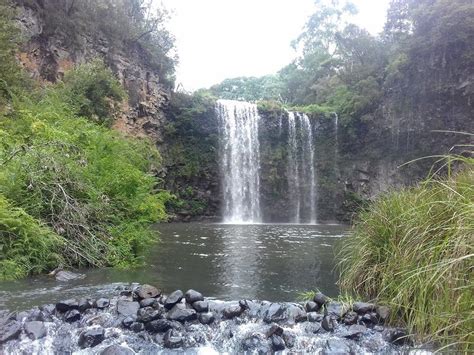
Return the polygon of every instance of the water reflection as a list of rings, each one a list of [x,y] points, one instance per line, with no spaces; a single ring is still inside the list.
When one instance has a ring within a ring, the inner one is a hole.
[[[105,269],[84,271],[87,275],[86,279],[67,283],[58,283],[51,278],[44,276],[11,282],[0,282],[0,308],[23,309],[36,305],[73,297],[89,296],[96,297],[117,293],[116,288],[128,282],[148,283],[158,285],[165,292],[181,289],[195,288],[206,295],[224,299],[254,298],[275,301],[293,301],[300,292],[317,287],[332,296],[338,293],[334,271],[334,252],[337,244],[344,241],[345,227],[334,225],[265,225],[181,224],[165,224],[158,227],[161,233],[161,242],[151,249],[147,259],[146,267],[130,270]]]

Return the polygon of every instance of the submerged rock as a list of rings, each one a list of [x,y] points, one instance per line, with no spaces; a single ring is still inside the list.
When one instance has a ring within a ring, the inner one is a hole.
[[[54,275],[56,280],[62,282],[66,282],[74,280],[83,279],[86,277],[85,274],[81,274],[68,271],[61,270],[54,273]]]
[[[327,340],[326,344],[322,352],[323,355],[339,355],[350,354],[352,353],[351,348],[347,342],[341,339],[330,339],[328,340]]]
[[[283,339],[279,336],[275,334],[273,335],[272,335],[270,339],[272,344],[272,350],[275,351],[283,351],[285,348],[285,343]]]
[[[174,349],[178,348],[182,346],[184,341],[183,337],[175,332],[174,330],[170,329],[165,334],[163,340],[164,338],[164,345],[165,347],[170,349]]]
[[[103,328],[99,327],[95,328],[94,328],[87,330],[80,334],[78,342],[78,345],[82,348],[86,348],[93,347],[101,343],[105,338],[105,332]]]
[[[21,323],[15,320],[12,320],[8,321],[4,324],[0,326],[0,344],[16,338],[20,335],[22,330]]]

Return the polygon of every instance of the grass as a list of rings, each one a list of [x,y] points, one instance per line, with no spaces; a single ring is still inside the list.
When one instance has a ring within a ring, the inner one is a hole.
[[[420,337],[420,341],[431,341],[438,345],[440,350],[461,351],[469,352],[474,351],[473,271],[474,249],[474,158],[458,156],[454,158],[450,157],[446,164],[448,172],[444,178],[431,177],[418,186],[389,193],[381,197],[359,216],[352,233],[340,252],[341,279],[340,284],[343,290],[375,300],[380,303],[391,305],[394,317],[393,322],[402,321],[410,331]],[[451,172],[453,165],[464,166],[456,173]]]

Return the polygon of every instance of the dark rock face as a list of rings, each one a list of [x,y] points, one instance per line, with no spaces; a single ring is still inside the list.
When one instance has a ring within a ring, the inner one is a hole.
[[[316,302],[310,301],[305,304],[305,310],[308,312],[315,312],[319,311],[320,307]]]
[[[285,343],[283,339],[279,336],[274,334],[270,338],[272,346],[272,350],[275,351],[283,351],[285,348]]]
[[[374,311],[375,309],[375,305],[370,303],[359,302],[355,302],[353,305],[353,310],[358,313],[361,314],[363,314]]]
[[[10,340],[15,339],[21,334],[21,323],[20,323],[16,321],[8,321],[8,322],[0,326],[0,344],[1,344]]]
[[[105,338],[105,332],[103,328],[93,328],[81,333],[78,343],[81,348],[86,348],[93,347],[101,343]]]
[[[136,333],[142,332],[145,328],[145,325],[143,323],[139,322],[133,322],[130,326],[130,330],[131,330]],[[153,322],[148,323],[149,324]]]
[[[195,302],[204,300],[204,298],[202,294],[194,290],[190,289],[185,294],[185,298],[187,303],[192,304]]]
[[[308,322],[318,322],[322,321],[323,317],[323,315],[316,312],[311,312],[307,313]]]
[[[342,322],[346,325],[352,325],[357,323],[358,317],[357,313],[352,311],[350,311],[344,315],[343,320]]]
[[[166,309],[170,309],[174,307],[174,305],[180,302],[184,296],[182,291],[180,290],[176,290],[167,297],[164,303],[164,305]]]
[[[198,315],[198,319],[201,324],[207,325],[212,324],[215,320],[213,313],[209,312],[205,312],[207,313],[199,313]]]
[[[159,319],[150,322],[146,324],[146,328],[149,332],[156,333],[163,333],[167,331],[172,328],[172,324],[169,320],[163,319]]]
[[[336,326],[337,326],[337,322],[333,317],[329,316],[324,316],[321,325],[323,329],[329,332],[333,332],[334,331]]]
[[[129,317],[124,318],[122,321],[123,326],[127,328],[130,328],[132,324],[136,321],[136,317],[129,316]]]
[[[324,305],[329,302],[330,302],[330,298],[323,294],[324,293],[318,292],[317,292],[314,297],[313,300],[315,303],[319,304],[320,307]]]
[[[267,333],[267,337],[271,337],[273,335],[282,336],[284,329],[278,325],[277,324],[273,324],[270,328]]]
[[[154,298],[145,298],[140,301],[139,304],[141,308],[150,307],[154,307],[158,302],[158,300]]]
[[[167,317],[168,319],[181,322],[191,321],[192,320],[197,319],[197,314],[195,310],[193,309],[188,309],[179,307],[179,305],[176,305],[168,312]]]
[[[338,302],[331,302],[327,304],[326,303],[325,315],[328,315],[333,317],[337,319],[339,319],[345,314],[346,310],[342,304]]]
[[[47,334],[47,330],[43,322],[39,321],[33,321],[29,322],[26,322],[24,326],[25,332],[30,339],[34,340],[42,338],[46,336]]]
[[[56,304],[56,310],[58,310],[60,312],[66,312],[73,309],[79,309],[79,304],[77,300],[73,299],[68,299],[70,300],[61,301]]]
[[[161,293],[158,289],[150,285],[145,284],[140,286],[135,290],[135,292],[138,296],[141,299],[154,298],[158,297]]]
[[[119,300],[117,303],[117,313],[126,317],[132,316],[136,316],[138,311],[141,305],[137,302],[130,301],[124,300]]]
[[[286,307],[277,303],[273,303],[265,313],[264,316],[264,321],[267,323],[276,323],[284,321],[288,318],[287,317]]]
[[[87,310],[88,309],[93,308],[94,304],[94,302],[90,299],[83,298],[79,300],[78,305],[78,310],[81,312],[83,312]]]
[[[159,310],[155,309],[151,307],[146,307],[138,310],[138,315],[137,317],[140,322],[146,323],[157,319],[162,318],[162,312]]]

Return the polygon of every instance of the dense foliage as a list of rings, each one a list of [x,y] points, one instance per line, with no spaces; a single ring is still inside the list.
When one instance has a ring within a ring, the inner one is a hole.
[[[360,215],[352,235],[345,244],[341,253],[342,263],[342,284],[343,288],[391,305],[395,323],[400,315],[412,331],[428,340],[433,340],[449,346],[451,351],[463,349],[472,351],[474,347],[474,335],[472,325],[472,292],[474,285],[472,272],[474,257],[474,159],[460,158],[465,164],[464,171],[444,179],[432,177],[419,186],[383,195],[365,212]]]
[[[116,78],[102,63],[96,61],[76,68],[65,76],[64,82],[31,92],[24,91],[18,81],[13,80],[2,70],[0,79],[7,83],[11,94],[2,96],[10,108],[0,113],[0,278],[14,278],[50,270],[55,267],[106,266],[124,266],[139,263],[145,247],[154,237],[149,227],[151,223],[166,219],[165,204],[169,197],[169,193],[156,191],[156,180],[151,173],[161,164],[158,152],[148,140],[127,138],[99,123],[110,121],[111,108],[118,105],[124,94]],[[9,64],[19,73],[12,48],[0,44],[0,57],[10,58]],[[12,37],[5,36],[4,41],[9,41]],[[11,21],[7,16],[0,21]]]

